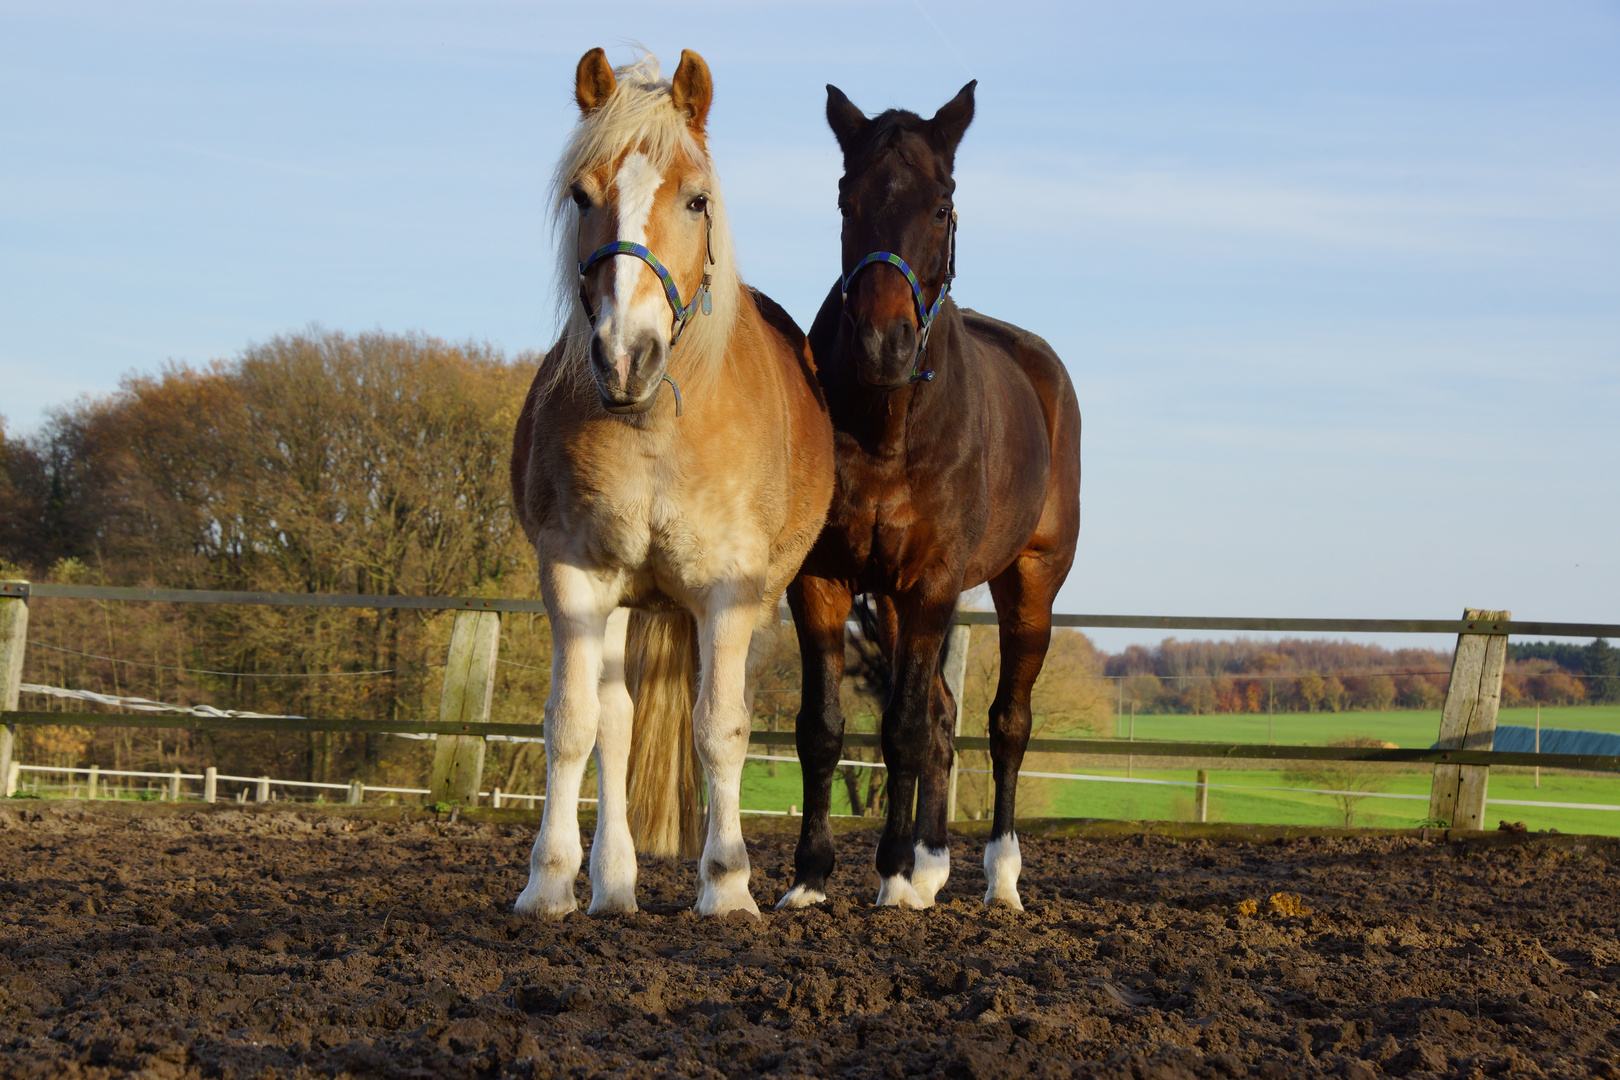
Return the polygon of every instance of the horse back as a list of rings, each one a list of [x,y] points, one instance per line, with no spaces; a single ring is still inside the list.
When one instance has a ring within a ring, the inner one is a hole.
[[[960,309],[965,331],[979,346],[1010,363],[993,368],[1004,378],[1027,380],[1041,409],[1049,467],[1039,519],[1028,542],[1029,548],[1066,552],[1065,559],[1071,559],[1079,528],[1079,507],[1081,419],[1076,392],[1064,364],[1046,340],[1024,329],[969,309]],[[991,447],[1007,447],[1007,440],[991,440]]]
[[[1075,451],[1078,451],[1078,428],[1080,420],[1076,394],[1063,362],[1044,339],[1022,328],[969,309],[960,309],[965,329],[970,337],[1011,359],[1033,387],[1045,413],[1047,430],[1052,435],[1056,451],[1060,432],[1067,427],[1075,428]]]

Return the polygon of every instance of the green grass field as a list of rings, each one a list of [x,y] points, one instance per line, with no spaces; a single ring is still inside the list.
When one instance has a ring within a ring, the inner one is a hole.
[[[1171,715],[1140,715],[1135,718],[1135,738],[1146,740],[1311,744],[1320,745],[1339,739],[1369,736],[1393,742],[1404,748],[1425,748],[1435,743],[1438,734],[1440,711],[1405,710],[1380,712],[1304,713],[1278,714],[1269,720],[1265,714]],[[1620,706],[1542,707],[1541,720],[1542,728],[1560,728],[1620,733]],[[1535,708],[1502,708],[1497,719],[1501,725],[1535,726]],[[1118,737],[1126,737],[1130,723],[1129,716],[1119,724]]]
[[[1133,820],[1190,820],[1193,813],[1193,770],[1136,769],[1135,778],[1183,782],[1186,786],[1024,778],[1020,785],[1020,807],[1031,816],[1088,817]],[[1345,813],[1332,796],[1263,789],[1314,786],[1285,779],[1283,767],[1264,769],[1210,769],[1209,820],[1272,824],[1343,825]],[[1392,711],[1277,715],[1272,720],[1275,743],[1322,745],[1337,739],[1371,736],[1409,748],[1427,748],[1437,739],[1439,712]],[[1620,805],[1620,777],[1567,776],[1543,771],[1538,791],[1531,769],[1497,769],[1491,777],[1487,799]],[[1135,734],[1137,739],[1212,742],[1268,742],[1268,717],[1261,715],[1137,716]],[[1505,805],[1492,801],[1487,804],[1487,822],[1522,821],[1532,830],[1554,828],[1560,831],[1620,836],[1620,811],[1565,809]],[[741,799],[745,808],[781,811],[804,802],[798,765],[778,761],[774,778],[764,761],[747,762]],[[1367,797],[1354,804],[1355,825],[1380,827],[1411,827],[1428,815],[1426,800]],[[1620,733],[1620,706],[1542,708],[1541,726]],[[1427,796],[1432,776],[1426,769],[1388,773],[1377,785],[1380,793]],[[1502,709],[1498,723],[1533,726],[1535,708]],[[834,813],[850,812],[841,781],[834,786]],[[986,754],[971,754],[964,758],[964,767],[984,767]],[[1090,769],[1087,775],[1124,777],[1124,769]],[[1044,756],[1038,771],[1068,771],[1067,766],[1046,764],[1054,759]],[[775,753],[791,757],[790,748],[775,748]],[[977,807],[964,805],[963,814]]]

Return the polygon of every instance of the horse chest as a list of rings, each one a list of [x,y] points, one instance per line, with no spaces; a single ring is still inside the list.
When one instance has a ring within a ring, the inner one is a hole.
[[[829,517],[829,524],[842,538],[858,575],[875,574],[884,579],[904,572],[906,567],[924,555],[933,538],[934,528],[918,513],[915,489],[902,461],[878,464],[864,463],[864,468],[841,470],[839,491]]]
[[[639,582],[633,592],[661,591],[678,595],[694,582],[714,579],[723,567],[750,564],[759,545],[743,513],[711,485],[696,491],[663,461],[646,460],[580,484],[576,505],[579,516],[575,535],[585,538],[591,562],[624,570]]]

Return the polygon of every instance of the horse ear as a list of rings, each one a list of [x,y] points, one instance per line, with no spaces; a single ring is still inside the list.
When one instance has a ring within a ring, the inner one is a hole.
[[[584,54],[577,65],[575,98],[582,114],[588,114],[605,102],[613,93],[616,83],[614,74],[603,48],[597,47]]]
[[[687,112],[690,118],[689,125],[695,133],[703,130],[712,101],[713,91],[712,80],[709,68],[700,55],[690,50],[683,50],[680,61],[673,77],[671,89],[672,100],[677,110]]]
[[[841,90],[828,83],[826,87],[828,96],[826,108],[827,120],[842,150],[847,156],[860,143],[870,122],[860,109],[853,104]]]
[[[974,96],[977,79],[966,84],[953,99],[940,108],[930,123],[950,154],[954,155],[956,148],[973,118],[975,110]]]

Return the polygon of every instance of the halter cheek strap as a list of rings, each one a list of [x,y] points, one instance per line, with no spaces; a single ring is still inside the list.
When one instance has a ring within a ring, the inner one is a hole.
[[[925,306],[921,285],[916,274],[900,255],[885,251],[872,252],[859,261],[841,281],[842,301],[847,312],[849,293],[856,277],[862,269],[869,265],[884,263],[894,266],[902,272],[911,287],[919,325],[919,341],[910,381],[933,381],[934,371],[921,369],[921,363],[932,325],[954,280],[956,215],[954,210],[951,215],[947,243],[947,269],[941,288],[932,306]]]

